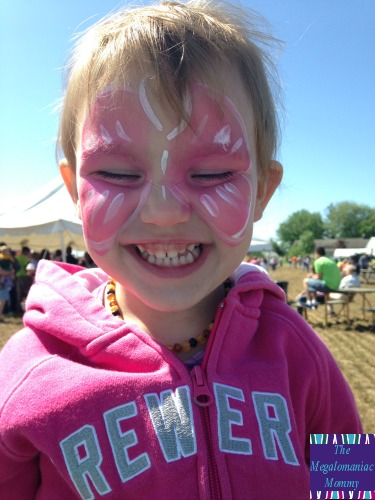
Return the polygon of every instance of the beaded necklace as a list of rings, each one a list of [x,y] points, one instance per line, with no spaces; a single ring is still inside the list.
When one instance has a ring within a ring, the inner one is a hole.
[[[213,320],[202,333],[196,337],[193,337],[180,343],[168,344],[165,346],[170,350],[176,353],[187,352],[196,347],[205,345],[209,338],[214,322]],[[116,298],[116,282],[113,278],[109,278],[106,286],[105,293],[109,308],[113,316],[119,317],[119,319],[123,319],[123,316]],[[232,281],[228,278],[223,284],[225,292],[225,298],[232,287]]]

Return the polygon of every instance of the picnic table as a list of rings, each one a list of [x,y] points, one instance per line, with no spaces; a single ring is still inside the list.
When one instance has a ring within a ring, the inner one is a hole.
[[[360,270],[360,275],[364,280],[368,284],[372,277],[375,277],[375,267],[368,267],[370,268]]]
[[[344,294],[348,296],[348,300],[347,305],[349,312],[349,308],[350,302],[349,297],[354,295],[360,295],[362,300],[362,308],[363,318],[367,317],[366,316],[366,310],[372,310],[373,308],[370,301],[367,296],[371,294],[375,293],[375,288],[357,287],[359,288],[352,288],[340,289],[339,292],[340,294]]]

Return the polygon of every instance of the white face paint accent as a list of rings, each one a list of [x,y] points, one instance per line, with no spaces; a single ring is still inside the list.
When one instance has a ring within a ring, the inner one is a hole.
[[[178,135],[184,131],[187,125],[188,124],[184,121],[180,121],[182,122],[166,136],[167,140],[171,141],[172,140],[178,136]]]
[[[113,139],[107,130],[103,125],[100,125],[100,128],[101,136],[103,140],[106,144],[111,144],[113,141]]]
[[[233,154],[239,150],[243,143],[243,142],[242,138],[241,138],[237,140],[233,146],[229,154]]]
[[[241,193],[240,192],[236,186],[235,186],[231,183],[225,183],[224,186],[227,191],[233,194],[239,198],[240,199],[242,199]]]
[[[238,204],[234,198],[233,194],[229,193],[223,186],[218,186],[215,190],[220,197],[229,204],[233,206],[234,207],[238,208]]]
[[[107,200],[109,195],[109,191],[107,190],[100,194],[97,198],[97,200],[90,216],[91,223],[94,224],[95,219],[98,212]],[[95,190],[92,190],[89,194],[89,200],[91,200],[95,194]]]
[[[169,154],[168,150],[164,150],[162,154],[161,163],[161,167],[163,174],[164,176],[166,171],[168,159]]]
[[[201,136],[206,126],[208,120],[208,116],[209,115],[205,114],[201,121],[201,122],[198,127],[197,131],[192,140],[192,143],[195,143]]]
[[[200,196],[200,202],[209,213],[212,217],[218,217],[220,214],[219,208],[218,206],[211,196],[206,194],[204,194]]]
[[[111,237],[107,239],[102,241],[94,241],[88,238],[88,242],[89,244],[93,249],[95,251],[103,254],[108,251],[109,248],[113,245],[114,241],[114,237]]]
[[[222,146],[224,150],[225,151],[226,151],[229,144],[230,144],[231,132],[231,128],[229,125],[225,125],[219,132],[217,132],[214,138],[214,144],[218,144]]]
[[[93,149],[96,147],[97,143],[98,140],[96,136],[92,134],[87,134],[86,138],[85,139],[85,145],[86,149]]]
[[[124,194],[123,193],[119,193],[119,194],[115,196],[107,210],[103,223],[104,224],[108,223],[117,213],[122,205],[123,205],[125,198]]]
[[[184,120],[182,120],[181,123],[166,136],[167,140],[171,141],[172,140],[184,131],[187,126],[187,122]],[[188,117],[189,116],[190,118],[192,111],[192,103],[189,92],[184,96],[183,103],[183,107]]]
[[[167,196],[166,195],[166,189],[165,185],[162,185],[161,187],[163,199],[166,200]]]
[[[155,114],[153,110],[147,97],[145,85],[145,79],[144,79],[140,82],[139,93],[140,101],[143,109],[145,113],[150,120],[159,132],[163,130],[163,126]]]
[[[118,137],[127,142],[132,142],[132,139],[127,135],[122,126],[119,120],[117,120],[116,123],[116,130]]]
[[[242,239],[243,236],[247,228],[247,227],[245,224],[242,229],[233,235],[232,237],[234,240],[238,240]],[[251,210],[249,207],[247,219],[248,220],[251,214]]]

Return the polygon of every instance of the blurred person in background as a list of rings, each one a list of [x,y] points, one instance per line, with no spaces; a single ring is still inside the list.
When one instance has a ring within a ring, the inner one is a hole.
[[[16,279],[17,301],[17,313],[22,313],[22,309],[21,304],[23,302],[27,295],[31,286],[32,282],[26,271],[26,267],[30,261],[31,257],[31,252],[29,247],[25,246],[21,250],[20,254],[16,255],[15,259],[16,263]]]
[[[14,273],[13,258],[10,249],[4,245],[0,247],[0,322],[4,322],[3,317],[4,309],[6,305],[10,300],[10,291],[13,285]]]

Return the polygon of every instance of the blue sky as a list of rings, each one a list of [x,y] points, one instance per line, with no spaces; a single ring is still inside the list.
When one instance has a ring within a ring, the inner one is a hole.
[[[285,42],[285,48],[277,60],[283,84],[284,98],[283,138],[278,158],[283,163],[285,172],[283,182],[270,204],[262,221],[255,225],[254,235],[260,238],[273,237],[278,226],[293,212],[303,209],[324,214],[325,208],[331,203],[350,201],[375,206],[375,51],[375,0],[245,0],[241,5],[251,7],[268,19],[276,36]],[[17,201],[59,175],[55,159],[55,144],[58,116],[54,109],[61,95],[62,81],[61,70],[67,58],[73,35],[123,3],[113,0],[3,0],[1,4],[0,29],[0,57],[1,61],[0,102],[0,214],[5,206],[14,206]]]

